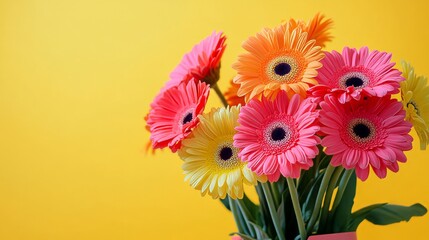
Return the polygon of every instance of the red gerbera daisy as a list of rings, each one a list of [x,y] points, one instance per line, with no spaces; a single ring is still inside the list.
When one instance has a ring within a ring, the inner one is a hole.
[[[150,128],[152,145],[154,149],[168,147],[174,152],[180,149],[182,139],[189,135],[192,129],[196,126],[199,121],[198,117],[204,110],[209,94],[210,89],[208,85],[201,82],[192,81],[184,82],[175,87],[173,87],[167,90],[158,98],[151,105],[152,108],[148,117],[147,123]]]
[[[234,137],[234,146],[239,148],[239,157],[244,161],[248,162],[248,167],[258,175],[267,175],[269,180],[273,182],[278,180],[281,174],[286,177],[296,178],[300,176],[301,169],[309,169],[313,164],[312,160],[318,153],[317,144],[321,141],[315,134],[319,131],[319,127],[316,122],[318,115],[316,104],[307,99],[302,101],[299,95],[295,95],[289,100],[286,92],[281,91],[272,102],[263,96],[261,100],[255,99],[251,100],[247,105],[243,107],[239,115],[237,131]]]
[[[375,51],[369,52],[368,47],[364,47],[359,50],[352,48],[344,47],[342,54],[335,51],[330,53],[326,53],[325,58],[320,61],[324,66],[320,69],[316,78],[319,84],[307,90],[311,96],[322,99],[325,94],[336,96],[342,104],[353,99],[359,100],[362,95],[367,96],[373,96],[382,97],[389,94],[399,93],[399,82],[404,80],[400,71],[394,68],[395,63],[391,62],[391,54],[384,52]]]
[[[219,78],[220,61],[226,46],[225,43],[226,38],[221,31],[218,33],[214,32],[209,36],[193,47],[193,48],[190,52],[184,55],[178,66],[174,69],[170,75],[170,80],[167,84],[169,87],[177,85],[183,81],[187,81],[192,78],[202,81],[211,85],[215,84]]]
[[[409,134],[412,124],[404,120],[405,116],[405,112],[402,108],[402,104],[396,100],[388,97],[379,98],[374,97],[359,101],[353,100],[342,105],[334,96],[326,96],[324,101],[320,103],[321,109],[320,118],[321,128],[321,132],[327,135],[322,140],[322,144],[326,149],[326,153],[333,156],[331,162],[332,166],[337,166],[341,165],[348,169],[354,168],[358,177],[363,181],[368,178],[370,165],[378,177],[382,178],[386,177],[387,168],[394,172],[399,170],[398,162],[406,162],[406,157],[403,152],[412,148],[412,138]]]

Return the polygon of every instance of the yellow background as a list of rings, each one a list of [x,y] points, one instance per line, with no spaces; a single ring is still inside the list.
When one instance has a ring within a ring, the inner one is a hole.
[[[235,74],[230,66],[242,51],[240,43],[266,26],[271,27],[290,17],[308,19],[319,11],[334,19],[334,41],[327,48],[340,50],[345,45],[356,47],[367,45],[371,48],[394,53],[393,60],[408,59],[416,68],[418,74],[429,75],[428,14],[429,4],[425,1],[341,1],[271,1],[213,1],[154,1],[95,1],[89,0],[55,1],[42,0],[38,1],[2,0],[0,4],[0,239],[10,240],[23,239],[228,239],[228,234],[236,229],[232,217],[217,201],[202,197],[184,182],[179,157],[166,151],[150,157],[142,152],[149,134],[144,131],[143,118],[153,97],[168,78],[169,73],[192,46],[215,30],[223,30],[228,37],[228,45],[222,63],[220,88],[225,89],[227,80]],[[373,173],[367,182],[359,184],[356,206],[360,207],[377,202],[389,202],[409,205],[419,201],[429,207],[428,153],[416,149],[408,153],[409,163],[402,164],[399,174],[389,174],[386,180],[378,180]],[[429,215],[411,221],[384,227],[364,223],[358,231],[359,239],[427,239]],[[210,106],[219,106],[220,102],[212,92]]]

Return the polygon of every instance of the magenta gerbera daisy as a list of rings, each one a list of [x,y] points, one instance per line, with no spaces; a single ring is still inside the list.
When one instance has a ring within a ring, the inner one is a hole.
[[[220,61],[226,46],[225,43],[226,38],[221,31],[218,33],[214,32],[212,34],[193,47],[193,49],[188,53],[184,55],[178,66],[174,69],[170,75],[170,80],[167,84],[167,86],[174,86],[183,81],[187,81],[192,78],[205,82],[211,85],[215,84],[219,78]]]
[[[167,90],[151,104],[152,109],[151,110],[148,117],[147,123],[150,128],[151,136],[150,138],[154,149],[168,147],[174,152],[180,149],[182,140],[191,133],[192,129],[199,123],[198,115],[203,113],[209,95],[210,87],[205,83],[193,81],[184,82],[175,87],[170,88]]]
[[[258,175],[267,175],[270,182],[274,182],[278,180],[281,174],[282,176],[296,178],[300,176],[301,169],[309,169],[313,164],[312,160],[318,153],[317,145],[320,141],[319,137],[314,134],[319,131],[319,127],[317,123],[318,113],[316,109],[316,104],[307,99],[302,101],[299,95],[295,95],[289,100],[286,92],[282,91],[271,101],[265,97],[258,99],[252,99],[247,105],[243,107],[239,115],[237,131],[234,137],[234,146],[239,149],[239,155],[242,161],[248,162],[248,167]]]
[[[353,100],[342,105],[338,99],[332,96],[326,96],[320,104],[321,108],[320,118],[321,132],[326,135],[322,140],[322,144],[326,149],[326,153],[332,156],[331,164],[334,166],[342,165],[345,169],[355,169],[358,177],[363,181],[368,178],[370,166],[379,178],[385,178],[387,173],[387,168],[396,173],[399,169],[398,162],[406,162],[406,157],[403,151],[411,150],[412,146],[412,138],[409,134],[412,124],[404,120],[405,116],[405,112],[402,108],[402,104],[396,100],[388,97],[379,98],[377,97],[367,97],[359,101]]]
[[[339,99],[342,104],[353,99],[359,100],[363,96],[373,96],[382,97],[391,94],[399,93],[399,82],[404,80],[400,71],[394,68],[395,63],[391,61],[391,55],[385,52],[373,51],[369,52],[368,47],[363,47],[359,50],[352,48],[345,47],[340,55],[338,51],[327,52],[325,58],[320,62],[324,65],[318,72],[316,79],[319,84],[309,89],[309,95],[318,98],[322,100],[324,95],[332,95]]]

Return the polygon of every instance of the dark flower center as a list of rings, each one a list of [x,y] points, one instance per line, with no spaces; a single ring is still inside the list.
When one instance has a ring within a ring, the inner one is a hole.
[[[284,129],[280,127],[275,128],[271,133],[271,136],[272,140],[276,141],[280,141],[284,139],[286,135],[286,133]]]
[[[193,117],[193,114],[191,113],[189,113],[183,118],[182,123],[184,125],[189,122],[192,121]]]
[[[367,138],[371,133],[371,129],[366,125],[361,123],[357,123],[353,128],[353,130],[354,134],[360,138]]]
[[[357,77],[350,77],[352,78],[349,78],[345,81],[345,85],[348,87],[352,86],[357,87],[363,86],[364,82],[361,78]]]
[[[412,105],[416,111],[417,115],[421,116],[420,115],[420,112],[416,102],[412,100],[407,103],[407,107],[409,107],[409,105]]]
[[[274,70],[277,75],[283,76],[287,74],[291,71],[291,66],[289,64],[285,63],[279,63],[279,64],[275,66]]]
[[[225,147],[223,148],[222,148],[219,154],[220,158],[221,159],[225,161],[229,160],[232,157],[233,153],[232,149],[229,147]]]

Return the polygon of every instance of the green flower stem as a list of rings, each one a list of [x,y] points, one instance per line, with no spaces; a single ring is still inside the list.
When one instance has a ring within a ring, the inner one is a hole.
[[[302,214],[298,195],[296,187],[294,182],[292,178],[286,178],[287,182],[292,201],[294,210],[296,217],[301,238],[301,240],[306,240],[307,238],[307,233],[305,227],[305,225]]]
[[[261,183],[267,201],[271,217],[273,221],[276,232],[279,239],[280,240],[285,240],[285,237],[282,230],[279,218],[277,214],[277,210],[274,205],[273,198],[270,189],[269,183]]]
[[[341,175],[344,169],[344,168],[340,166],[341,167],[336,168],[336,169],[332,177],[327,191],[325,197],[323,206],[320,221],[320,225],[319,229],[324,229],[327,223],[327,219],[330,205],[332,197],[333,192],[336,187],[337,182]]]
[[[322,148],[319,144],[318,149],[319,147],[319,153],[316,157],[314,161],[314,166],[313,166],[316,170],[316,176],[319,175],[319,169],[320,163],[328,156],[326,155],[325,155],[323,151],[323,146]],[[323,156],[322,158],[322,154],[323,152]]]
[[[339,188],[338,186],[338,191],[335,198],[332,209],[332,213],[335,213],[336,208],[337,208],[341,201],[344,193],[349,181],[352,174],[353,174],[353,170],[351,169],[349,170],[345,170],[345,171],[340,181]]]
[[[309,221],[309,224],[307,226],[307,233],[308,233],[312,234],[314,225],[319,216],[319,213],[324,195],[328,186],[329,182],[330,179],[335,169],[336,168],[329,164],[325,171],[318,193],[313,211]]]
[[[237,199],[235,200],[239,208],[240,209],[247,226],[247,227],[249,230],[251,236],[254,237],[255,237],[255,233],[253,229],[253,225],[252,227],[250,223],[251,222],[250,217],[251,216],[249,211],[244,203],[242,199]]]
[[[269,226],[271,227],[270,223],[267,222],[265,218],[269,216],[269,212],[267,204],[264,204],[265,202],[264,198],[265,199],[266,199],[264,194],[263,191],[262,187],[262,183],[258,182],[259,183],[255,186],[256,192],[257,192],[260,204],[260,206],[259,206],[261,210],[263,218],[262,216],[263,225],[264,223],[267,227]]]
[[[270,185],[273,196],[274,203],[276,207],[277,208],[280,204],[280,194],[277,186],[276,183],[271,183]]]
[[[234,200],[228,196],[226,197],[228,197],[231,211],[233,214],[235,221],[237,225],[238,231],[241,233],[247,234],[247,230],[245,225],[244,220],[242,217],[240,212],[235,204]]]
[[[218,84],[216,84],[211,87],[213,88],[220,99],[225,107],[229,106],[228,105],[228,104],[223,94],[220,89],[219,90]]]

